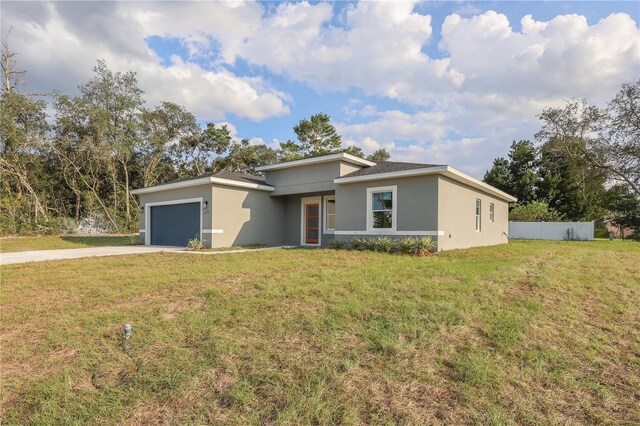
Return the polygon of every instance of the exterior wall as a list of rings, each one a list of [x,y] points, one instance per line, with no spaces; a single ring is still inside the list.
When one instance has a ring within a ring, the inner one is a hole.
[[[297,246],[301,245],[302,217],[302,198],[320,196],[322,197],[321,206],[321,227],[322,231],[320,239],[321,246],[326,247],[334,237],[334,233],[324,233],[325,221],[324,200],[324,196],[335,194],[332,192],[317,193],[300,195],[301,194],[291,195],[286,197],[282,197],[286,204],[286,208],[285,245]],[[336,217],[337,220],[337,212]]]
[[[356,235],[385,235],[403,237],[412,235],[421,236],[428,232],[438,233],[438,177],[434,175],[388,179],[344,184],[338,184],[336,190],[336,230],[341,239],[349,239]],[[367,231],[367,188],[397,186],[396,232],[382,230],[375,232]],[[434,241],[438,240],[438,235],[431,235]]]
[[[508,202],[472,188],[443,176],[438,176],[439,184],[438,229],[444,232],[439,245],[438,250],[446,250],[507,243],[508,223]],[[481,201],[481,231],[475,231],[475,215],[476,201],[479,197]],[[495,207],[495,220],[492,224],[489,220],[489,206],[492,202]]]
[[[142,210],[139,215],[140,225],[140,239],[144,242],[146,233],[151,231],[146,229],[147,203],[170,202],[201,197],[203,202],[207,202],[208,206],[205,210],[201,211],[202,229],[204,230],[211,229],[212,219],[212,185],[200,185],[193,187],[176,189],[144,194],[140,194],[140,206],[144,208],[144,213]],[[201,236],[205,247],[211,247],[211,234],[204,232]]]
[[[349,163],[345,162],[341,162],[340,165],[340,172],[339,176],[343,176],[350,173],[361,169],[362,167],[363,166],[356,165]]]
[[[361,168],[362,167],[341,161],[334,161],[324,163],[301,166],[269,171],[265,172],[266,183],[275,187],[275,191],[271,192],[272,196],[314,193],[330,191],[334,191],[336,186],[333,182],[334,179]]]
[[[213,205],[212,247],[225,247],[237,245],[264,244],[275,246],[284,244],[286,213],[286,204],[284,199],[271,197],[270,193],[262,191],[213,185]]]

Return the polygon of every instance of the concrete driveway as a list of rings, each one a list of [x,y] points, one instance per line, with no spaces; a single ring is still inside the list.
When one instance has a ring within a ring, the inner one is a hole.
[[[139,254],[161,252],[171,252],[184,251],[185,247],[159,246],[124,246],[102,247],[67,249],[32,251],[5,253],[0,254],[0,265],[34,262],[53,260],[73,259],[78,258],[108,256]]]

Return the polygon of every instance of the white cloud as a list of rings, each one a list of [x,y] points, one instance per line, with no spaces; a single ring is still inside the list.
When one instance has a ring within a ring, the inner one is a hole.
[[[134,71],[138,73],[139,85],[147,94],[147,99],[152,103],[169,100],[182,104],[202,120],[221,120],[229,113],[257,121],[289,113],[289,96],[272,88],[260,77],[240,77],[221,67],[206,69],[197,63],[174,56],[168,66],[163,66],[159,57],[148,49],[144,38],[154,35],[152,24],[160,13],[166,23],[180,17],[169,13],[177,12],[175,3],[167,3],[168,9],[144,12],[126,3],[100,3],[60,2],[54,3],[2,4],[2,28],[14,27],[9,39],[13,50],[19,53],[19,67],[27,69],[32,77],[30,83],[36,90],[48,92],[55,88],[65,93],[73,93],[77,84],[87,81],[98,59],[104,59],[109,67],[116,71]],[[195,53],[209,42],[208,36],[201,31],[181,32],[176,28],[174,36],[183,37]],[[236,16],[228,16],[211,9],[234,10],[230,5],[214,3],[210,5],[208,13],[202,10],[202,26],[209,15],[222,20],[241,17],[241,12],[236,11]],[[30,7],[40,12],[32,15],[28,12]],[[197,3],[195,7],[200,8],[204,5]],[[151,10],[150,4],[142,3]]]
[[[431,59],[421,51],[423,45],[428,42],[432,34],[431,17],[413,12],[415,2],[361,2],[347,7],[341,18],[343,25],[338,27],[331,22],[333,15],[331,5],[323,3],[313,5],[305,2],[293,4],[280,4],[273,13],[264,18],[260,27],[240,45],[235,55],[255,65],[264,66],[275,73],[283,74],[321,90],[345,90],[351,87],[360,88],[367,94],[420,103],[424,102],[425,89],[439,91],[440,86],[454,85],[461,83],[461,76],[448,66],[448,59]]]
[[[544,106],[533,101],[512,105],[509,98],[497,96],[489,98],[459,95],[454,97],[450,103],[436,106],[433,111],[420,111],[413,113],[407,113],[395,110],[387,111],[380,111],[362,118],[365,122],[351,123],[339,123],[335,126],[343,136],[344,144],[359,146],[368,154],[382,146],[391,153],[391,159],[395,161],[422,162],[433,164],[449,164],[475,176],[481,178],[495,157],[505,155],[512,140],[531,138],[537,129],[538,124],[534,116]],[[352,106],[351,113],[353,117],[363,117],[358,112],[356,106]],[[507,106],[512,110],[506,115]],[[366,110],[367,105],[361,107]]]
[[[633,20],[627,14],[613,14],[590,26],[585,17],[577,15],[561,15],[547,22],[536,21],[528,14],[521,19],[522,32],[514,32],[506,16],[489,10],[483,14],[464,19],[456,14],[449,15],[443,23],[440,47],[450,55],[450,65],[466,77],[460,91],[489,94],[500,93],[514,98],[523,97],[542,99],[553,97],[585,96],[604,99],[612,95],[621,82],[635,79],[640,73],[640,31]]]
[[[337,125],[347,144],[359,145],[368,152],[383,147],[391,150],[395,159],[431,162],[448,162],[479,175],[494,157],[505,153],[512,139],[532,137],[538,125],[535,115],[546,106],[559,105],[565,97],[584,97],[599,104],[612,97],[622,82],[634,80],[640,75],[640,29],[627,14],[613,14],[590,25],[583,15],[561,15],[547,21],[536,21],[530,14],[521,18],[519,32],[505,15],[491,11],[481,13],[473,3],[463,4],[443,21],[440,40],[434,40],[431,15],[414,11],[415,2],[365,1],[344,6],[337,15],[331,3],[177,2],[112,3],[108,2],[2,3],[2,28],[15,27],[10,42],[19,54],[20,66],[30,71],[35,89],[47,91],[55,87],[67,93],[88,78],[97,58],[104,58],[114,70],[136,70],[150,101],[169,99],[183,104],[201,119],[221,121],[230,113],[256,121],[287,114],[296,101],[259,76],[266,70],[302,83],[318,91],[344,91],[354,88],[373,98],[350,101],[343,109],[345,118]],[[187,58],[174,57],[165,68],[144,40],[154,35],[182,43],[188,54]],[[233,73],[240,60],[247,63],[253,78]],[[396,99],[394,109],[383,110],[376,97]],[[429,57],[424,48],[439,47],[442,58]]]

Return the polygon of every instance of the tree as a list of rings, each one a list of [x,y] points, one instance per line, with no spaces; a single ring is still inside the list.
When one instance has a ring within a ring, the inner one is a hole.
[[[17,71],[16,66],[16,53],[11,51],[6,37],[2,42],[2,49],[0,63],[4,80],[0,100],[0,177],[2,193],[2,231],[20,232],[24,226],[29,228],[38,227],[41,219],[47,220],[48,210],[55,207],[47,204],[45,191],[50,189],[45,171],[46,164],[44,152],[46,135],[49,129],[46,119],[46,103],[36,95],[19,93],[18,89],[22,86],[21,78],[25,75],[25,71]]]
[[[139,169],[138,173],[141,178],[137,185],[144,187],[167,181],[176,178],[176,170],[172,167],[171,154],[172,147],[179,146],[187,139],[192,140],[199,134],[201,129],[197,124],[195,116],[187,111],[184,107],[171,102],[163,102],[152,110],[146,109],[142,111],[140,127],[140,143],[136,151],[136,160]]]
[[[390,155],[388,151],[387,152],[385,148],[380,148],[367,157],[365,158],[368,160],[374,162],[382,162],[387,161],[390,159]]]
[[[319,113],[311,116],[310,120],[303,119],[293,128],[298,138],[302,151],[312,156],[334,152],[340,150],[342,139],[337,133],[335,127],[331,124],[329,115],[323,113]]]
[[[198,133],[186,136],[181,139],[179,144],[175,145],[172,152],[172,156],[180,178],[199,176],[214,171],[214,164],[217,158],[226,152],[232,143],[231,133],[226,125],[217,125],[214,123],[207,123],[206,127]]]
[[[605,192],[606,173],[602,169],[596,168],[583,158],[563,155],[555,145],[560,142],[553,139],[543,144],[540,149],[541,154],[539,171],[540,179],[538,186],[538,199],[547,201],[551,207],[560,213],[566,220],[577,221],[588,221],[601,219],[605,212],[603,205],[603,199]]]
[[[545,201],[533,201],[526,204],[519,204],[514,207],[509,214],[509,220],[512,221],[537,222],[541,221],[552,222],[561,220],[561,215],[551,208],[549,206]]]
[[[521,140],[517,142],[513,140],[508,156],[508,160],[501,157],[495,160],[491,169],[485,173],[484,180],[485,182],[518,198],[519,202],[525,204],[536,199],[537,186],[539,178],[537,152],[533,144],[527,140]]]
[[[509,161],[503,157],[498,157],[493,162],[492,168],[485,173],[483,181],[505,192],[510,193],[512,192],[512,187],[509,172]]]
[[[612,224],[623,229],[633,229],[636,236],[640,236],[640,200],[629,190],[628,186],[622,185],[615,185],[606,192],[605,201],[605,205],[607,209],[607,214],[606,219]]]
[[[605,110],[589,104],[584,100],[571,100],[566,102],[564,108],[545,108],[539,117],[543,125],[535,137],[542,143],[553,139],[557,141],[555,148],[559,154],[574,158],[580,158],[588,162],[594,167],[602,169],[610,180],[625,184],[640,197],[640,79],[632,83],[623,84],[620,91],[608,104]]]
[[[262,165],[275,163],[277,159],[276,151],[268,147],[264,144],[258,144],[252,145],[248,139],[243,139],[239,141],[232,142],[230,147],[226,156],[217,158],[214,167],[214,171],[226,170],[236,172],[251,174],[255,173],[255,168]]]
[[[352,145],[340,151],[361,158],[365,157],[363,150],[359,147],[354,145]]]
[[[76,219],[80,217],[81,202],[85,202],[90,211],[92,206],[98,206],[115,231],[119,232],[118,215],[114,198],[115,189],[119,182],[115,172],[112,148],[102,135],[104,123],[100,118],[95,116],[95,109],[90,101],[81,97],[69,97],[60,95],[56,99],[54,107],[56,112],[55,136],[50,146],[60,165],[60,172],[69,187],[75,195],[75,205]]]
[[[322,113],[311,115],[311,119],[302,119],[293,129],[296,134],[298,139],[298,143],[290,140],[286,142],[281,142],[278,154],[281,161],[288,161],[308,157],[338,152],[342,152],[341,145],[342,141],[341,136],[337,134],[335,127],[331,124],[329,115]]]
[[[142,90],[138,87],[136,74],[132,72],[120,73],[111,71],[104,61],[100,60],[93,70],[95,75],[84,85],[79,86],[82,99],[90,104],[91,108],[90,112],[91,118],[95,123],[96,132],[93,136],[95,143],[106,143],[110,149],[111,160],[113,164],[110,169],[113,191],[114,208],[118,209],[120,201],[120,191],[124,190],[124,210],[127,229],[132,227],[130,186],[131,161],[140,142],[138,128],[140,124],[140,116],[144,102]],[[122,174],[124,180],[120,186],[118,177],[118,168]]]

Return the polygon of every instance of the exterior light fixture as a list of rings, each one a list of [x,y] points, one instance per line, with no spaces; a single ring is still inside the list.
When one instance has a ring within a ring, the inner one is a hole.
[[[204,201],[202,206],[203,210],[206,210],[208,206],[208,201]]]

